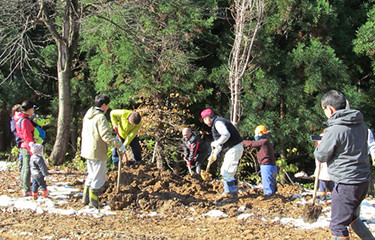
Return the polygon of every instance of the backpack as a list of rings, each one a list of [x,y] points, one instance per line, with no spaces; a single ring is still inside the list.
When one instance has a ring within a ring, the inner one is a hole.
[[[35,122],[28,118],[26,119],[29,119],[32,124],[33,124],[34,128],[35,129],[37,130],[39,134],[38,134],[41,140],[44,141],[45,137],[46,137],[46,133],[42,128],[42,127],[35,123]],[[21,117],[23,118],[19,118],[21,119],[18,122],[20,130],[21,128],[21,124],[22,120],[26,117]],[[35,136],[35,133],[34,134]]]
[[[19,147],[21,142],[24,141],[17,135],[16,128],[16,123],[13,117],[12,116],[10,123],[10,129],[13,134],[15,138],[15,142],[17,147]]]

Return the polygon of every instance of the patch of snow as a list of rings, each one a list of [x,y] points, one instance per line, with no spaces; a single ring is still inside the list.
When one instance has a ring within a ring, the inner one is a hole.
[[[240,206],[237,211],[237,212],[241,213],[245,212],[246,208],[246,206]]]
[[[228,217],[228,215],[219,210],[210,210],[210,211],[204,214],[202,214],[202,216],[217,217]]]
[[[5,195],[1,195],[0,198],[0,207],[9,207],[13,205],[13,201],[12,198]]]
[[[4,171],[9,169],[13,164],[17,164],[13,162],[10,162],[0,161],[0,171]]]
[[[72,184],[68,182],[57,182],[57,180],[51,177],[47,177],[51,180],[55,180],[56,184],[51,185],[47,186],[50,198],[45,198],[40,196],[36,201],[31,197],[26,197],[14,198],[4,195],[0,195],[0,207],[12,207],[23,210],[24,209],[28,209],[34,211],[39,214],[42,214],[46,212],[64,215],[81,215],[79,214],[91,215],[95,217],[100,217],[104,215],[114,215],[117,213],[110,211],[110,206],[106,206],[99,210],[93,208],[89,208],[85,207],[79,210],[74,210],[73,208],[67,209],[61,209],[56,207],[56,205],[61,205],[66,204],[68,199],[70,199],[72,195],[82,194],[80,190],[70,186]],[[13,163],[1,162],[0,160],[0,171],[7,170],[7,166],[11,165]],[[60,171],[58,172],[65,173]]]
[[[236,218],[240,220],[246,219],[252,216],[254,216],[254,214],[252,213],[243,213],[245,214],[241,214]]]

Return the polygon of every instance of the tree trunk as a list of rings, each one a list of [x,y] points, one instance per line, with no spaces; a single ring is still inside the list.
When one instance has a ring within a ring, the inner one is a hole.
[[[163,112],[162,108],[163,104],[162,96],[160,94],[156,94],[154,101],[155,109],[158,109],[156,116],[156,119],[159,119],[155,132],[155,141],[158,143],[156,151],[156,165],[159,170],[165,169],[164,168],[164,155],[163,151],[164,147],[162,142],[163,132],[163,121],[162,123],[163,116],[162,112]]]
[[[64,163],[69,141],[69,135],[71,119],[71,91],[70,82],[72,74],[72,68],[73,56],[77,48],[80,25],[80,17],[78,9],[79,5],[77,0],[65,0],[64,22],[61,26],[61,34],[57,31],[55,23],[50,18],[49,14],[44,5],[44,1],[40,2],[43,15],[42,16],[43,21],[50,32],[56,43],[58,52],[57,68],[58,76],[58,87],[59,105],[57,125],[57,131],[55,143],[52,151],[50,157],[53,163],[57,165],[60,165]]]
[[[70,85],[70,70],[60,71],[59,70],[58,74],[59,104],[58,102],[59,107],[58,116],[57,127],[57,131],[55,143],[50,157],[54,163],[54,164],[59,165],[63,164],[65,160],[65,155],[66,155],[69,138],[69,130],[71,118],[71,114]]]
[[[10,143],[15,141],[12,141],[13,135],[14,134],[10,135],[10,115],[6,108],[6,106],[4,103],[0,113],[0,151],[3,152],[7,151],[9,146],[11,145]]]
[[[280,108],[280,124],[283,124],[283,120],[285,119],[285,105],[283,96],[281,97]],[[283,142],[283,140],[281,144],[282,144],[280,152],[280,158],[285,159],[286,159],[286,151],[285,146]],[[280,180],[281,184],[285,184],[286,182],[286,175],[284,171],[281,171],[280,176]],[[284,169],[286,167],[284,166],[280,166],[280,169]]]

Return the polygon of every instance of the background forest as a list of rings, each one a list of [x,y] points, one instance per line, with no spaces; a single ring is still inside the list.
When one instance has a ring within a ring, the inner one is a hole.
[[[181,160],[181,127],[188,125],[210,142],[210,130],[200,122],[199,112],[205,108],[212,108],[217,114],[229,119],[231,106],[228,64],[233,43],[235,22],[232,14],[233,2],[224,0],[113,0],[52,0],[26,1],[11,0],[0,2],[0,103],[1,107],[0,126],[0,150],[6,158],[13,147],[9,130],[10,108],[26,99],[32,99],[38,107],[37,114],[49,116],[50,122],[47,127],[46,150],[54,164],[59,165],[76,160],[79,155],[81,120],[87,109],[93,105],[93,98],[98,93],[108,94],[111,99],[111,108],[139,109],[144,118],[140,135],[146,158],[151,158],[157,141],[157,167],[173,166]],[[271,138],[278,158],[283,159],[310,173],[314,167],[313,150],[315,146],[308,136],[322,132],[322,124],[325,119],[319,102],[323,93],[331,89],[343,91],[350,102],[351,108],[361,110],[370,129],[375,125],[374,87],[375,55],[375,1],[343,0],[265,0],[263,18],[252,49],[250,61],[242,79],[241,90],[241,116],[238,127],[244,139],[252,139],[255,126],[262,124],[272,131]],[[243,161],[252,161],[245,155]]]

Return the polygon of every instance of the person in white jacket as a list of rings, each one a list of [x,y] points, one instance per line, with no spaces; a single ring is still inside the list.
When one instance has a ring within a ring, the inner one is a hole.
[[[328,193],[332,193],[334,187],[334,183],[328,173],[328,167],[326,162],[319,162],[316,158],[315,160],[316,168],[314,174],[315,177],[318,177],[319,181],[319,189],[318,196],[324,206],[328,204],[327,197]],[[320,141],[316,141],[315,144],[317,146],[319,145]],[[323,131],[320,135],[322,137],[323,135]],[[318,174],[318,170],[319,172],[319,177]],[[320,172],[319,170],[320,167]]]
[[[101,188],[104,184],[106,179],[106,165],[108,146],[109,145],[120,148],[122,144],[113,134],[109,123],[105,116],[105,114],[109,108],[109,104],[110,100],[108,96],[99,94],[95,98],[95,107],[91,107],[84,116],[83,123],[82,133],[81,156],[87,159],[87,168],[88,174],[85,183],[83,198],[83,202],[85,205],[89,204],[99,209],[99,203],[98,198]]]
[[[375,141],[373,133],[369,128],[368,130],[368,152],[370,156],[371,154],[372,164],[375,168]]]

